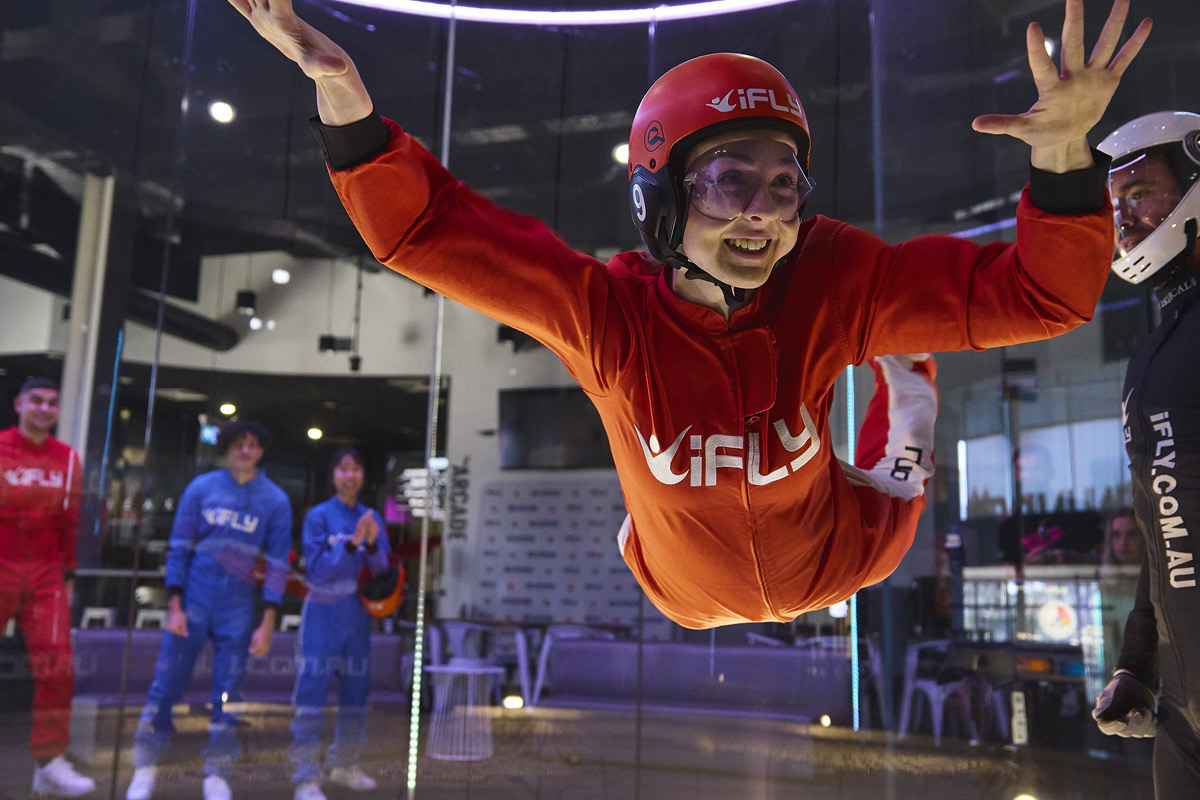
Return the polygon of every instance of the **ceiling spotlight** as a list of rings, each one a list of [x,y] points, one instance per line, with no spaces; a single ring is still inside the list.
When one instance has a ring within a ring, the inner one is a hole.
[[[231,416],[236,413],[236,406],[232,403],[224,403],[219,406],[219,412],[226,416]]]
[[[503,697],[502,704],[505,709],[515,710],[523,708],[524,705],[522,696],[518,694],[510,694]]]
[[[315,427],[308,429],[307,434],[309,438],[315,441],[321,439],[323,435],[323,431],[318,428]]]
[[[256,292],[249,290],[239,290],[236,295],[236,308],[238,313],[247,316],[254,316],[256,309]]]
[[[830,716],[826,714],[820,716],[819,721],[822,727],[831,727],[831,720]]]
[[[211,117],[218,123],[225,124],[232,122],[236,115],[234,108],[227,102],[218,100],[210,103],[208,109]]]
[[[286,269],[278,268],[273,270],[271,275],[272,281],[276,284],[287,284],[290,280],[290,272]]]
[[[255,315],[249,321],[249,326],[251,330],[260,330],[263,326],[263,321]]]
[[[612,158],[617,164],[627,165],[629,158],[629,147],[627,142],[623,142],[616,145],[612,150]]]
[[[268,319],[266,322],[266,326],[267,330],[275,330],[275,321],[272,319]]]

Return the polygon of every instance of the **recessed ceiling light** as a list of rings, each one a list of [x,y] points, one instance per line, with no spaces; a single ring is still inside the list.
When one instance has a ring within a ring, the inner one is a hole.
[[[260,318],[256,317],[252,317],[249,321],[249,326],[251,330],[260,330],[263,326],[263,322]]]
[[[625,165],[628,164],[629,158],[629,147],[627,142],[623,142],[616,145],[612,150],[612,158],[619,164]]]
[[[272,271],[272,281],[276,284],[287,284],[290,280],[290,273],[287,269],[277,268]]]
[[[232,122],[236,115],[235,109],[227,102],[218,100],[210,103],[208,109],[211,117],[218,123],[225,124]]]
[[[237,410],[235,405],[231,403],[223,403],[219,408],[220,413],[224,415],[229,416],[233,415]]]
[[[323,431],[318,428],[315,427],[308,429],[307,434],[309,438],[315,441],[321,439],[323,435]]]

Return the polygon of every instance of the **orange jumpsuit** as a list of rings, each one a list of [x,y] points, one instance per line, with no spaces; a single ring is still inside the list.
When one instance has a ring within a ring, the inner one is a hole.
[[[632,522],[623,549],[624,558],[652,602],[672,620],[693,629],[749,621],[782,621],[838,601],[892,573],[911,543],[924,496],[897,495],[834,458],[828,419],[836,380],[846,366],[880,354],[989,348],[1056,336],[1090,319],[1109,271],[1113,220],[1103,192],[1103,167],[1095,169],[1096,207],[1078,215],[1049,214],[1031,204],[1028,187],[1019,205],[1016,245],[984,245],[945,236],[928,236],[893,245],[849,225],[819,216],[802,222],[797,246],[752,298],[727,321],[719,313],[677,298],[661,265],[642,252],[623,253],[606,264],[570,248],[541,222],[497,207],[459,182],[411,137],[389,122],[391,137],[383,151],[356,166],[331,171],[332,181],[353,221],[378,260],[431,289],[535,337],[558,355],[594,403],[604,423]]]

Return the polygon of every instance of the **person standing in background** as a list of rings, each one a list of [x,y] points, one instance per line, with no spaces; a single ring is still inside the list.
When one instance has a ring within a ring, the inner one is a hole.
[[[335,495],[311,509],[305,517],[302,544],[306,565],[308,592],[303,608],[297,648],[298,668],[293,700],[297,712],[291,725],[294,738],[289,754],[294,766],[295,800],[326,800],[321,788],[320,743],[330,682],[336,675],[339,687],[335,734],[326,758],[329,781],[360,792],[376,789],[376,782],[357,765],[365,744],[365,720],[370,681],[370,616],[359,599],[359,578],[365,569],[374,577],[388,571],[390,548],[382,517],[358,501],[364,482],[364,462],[359,450],[346,446],[333,454],[330,471]]]
[[[226,712],[223,703],[238,699],[247,654],[260,658],[269,651],[277,613],[286,583],[292,536],[292,509],[287,495],[258,469],[270,434],[261,424],[240,420],[227,424],[218,437],[217,448],[229,465],[202,475],[189,482],[180,499],[170,538],[165,580],[169,596],[167,621],[153,679],[135,736],[133,755],[135,773],[126,794],[127,800],[148,800],[155,786],[157,766],[168,748],[173,731],[172,710],[185,691],[201,649],[210,638],[213,642],[213,698],[209,746],[204,750],[204,800],[230,800],[232,793],[227,780],[242,750],[235,734],[237,718]],[[260,555],[266,556],[266,574],[261,595],[264,608],[259,626],[253,624],[259,592],[253,566]]]
[[[70,740],[69,729],[74,680],[70,614],[76,565],[76,531],[81,493],[81,463],[75,450],[50,434],[59,419],[59,386],[51,379],[32,377],[23,382],[14,403],[19,423],[0,434],[0,629],[15,617],[28,651],[34,680],[33,725],[28,751],[38,764],[33,776],[32,792],[61,797],[76,797],[94,791],[95,781],[78,773],[64,755]]]

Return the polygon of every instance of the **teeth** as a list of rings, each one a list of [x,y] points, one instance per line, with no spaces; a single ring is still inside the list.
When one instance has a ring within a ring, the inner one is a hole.
[[[753,239],[732,238],[724,241],[734,247],[751,251],[757,251],[763,249],[767,244],[767,240]]]

